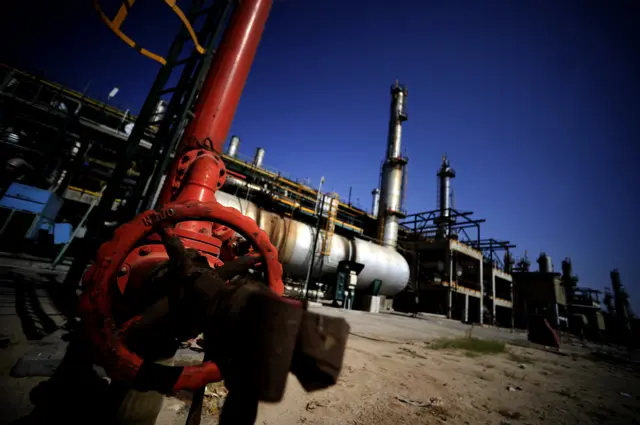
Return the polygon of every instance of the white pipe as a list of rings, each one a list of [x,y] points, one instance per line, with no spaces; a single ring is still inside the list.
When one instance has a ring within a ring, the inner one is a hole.
[[[331,253],[323,259],[320,250],[316,250],[313,266],[313,276],[318,276],[326,282],[335,280],[339,262],[344,260],[357,262],[365,265],[358,278],[358,289],[366,290],[376,278],[382,281],[381,295],[393,296],[405,288],[409,278],[409,266],[403,256],[393,249],[372,243],[356,237],[349,238],[333,233],[331,243]],[[253,203],[219,190],[216,194],[216,200],[223,205],[236,209],[255,220],[259,227],[265,231],[276,248],[285,272],[293,278],[304,280],[312,258],[312,247],[316,234],[315,227],[262,209]]]

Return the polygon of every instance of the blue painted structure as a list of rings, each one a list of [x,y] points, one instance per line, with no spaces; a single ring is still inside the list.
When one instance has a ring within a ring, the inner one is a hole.
[[[2,226],[3,231],[9,223],[15,212],[31,213],[35,216],[32,224],[25,235],[25,239],[36,240],[40,229],[46,230],[54,235],[54,243],[58,244],[64,243],[69,239],[71,232],[71,225],[67,223],[54,223],[63,203],[63,199],[50,191],[18,183],[13,183],[8,189],[5,194],[0,200],[0,208],[4,208],[11,211],[7,219]]]

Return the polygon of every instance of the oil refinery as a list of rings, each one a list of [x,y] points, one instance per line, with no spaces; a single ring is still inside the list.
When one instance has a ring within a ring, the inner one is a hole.
[[[373,313],[389,310],[438,314],[468,323],[525,328],[530,314],[544,314],[555,327],[569,327],[572,315],[586,315],[594,335],[601,334],[615,315],[623,328],[631,329],[628,302],[617,272],[612,275],[613,293],[608,295],[614,314],[601,312],[597,291],[576,287],[569,258],[563,262],[562,273],[555,273],[549,256],[541,254],[538,272],[530,271],[529,259],[512,256],[513,243],[483,235],[483,220],[452,206],[452,188],[459,177],[454,169],[455,158],[433,158],[434,176],[438,181],[437,204],[429,211],[407,212],[403,205],[407,182],[406,165],[410,159],[402,155],[402,136],[410,130],[408,88],[398,81],[391,83],[389,97],[390,113],[384,164],[381,168],[379,182],[371,181],[371,210],[356,207],[336,193],[324,193],[322,183],[316,188],[264,166],[270,151],[260,147],[253,153],[243,151],[242,134],[229,136],[230,120],[216,121],[204,130],[193,117],[206,116],[215,105],[200,100],[213,98],[233,114],[262,32],[253,26],[231,25],[216,51],[217,31],[227,11],[221,8],[207,14],[195,48],[188,37],[177,37],[166,57],[149,57],[164,63],[138,116],[119,110],[77,91],[4,64],[0,68],[0,139],[3,163],[0,193],[0,242],[3,252],[14,254],[26,252],[51,262],[53,268],[73,262],[67,277],[72,286],[78,283],[95,247],[113,236],[114,229],[144,211],[175,201],[180,182],[193,174],[197,163],[181,144],[181,140],[196,140],[189,149],[216,152],[224,162],[218,187],[211,189],[211,199],[253,220],[268,236],[282,266],[285,295]],[[199,238],[185,236],[195,249],[212,252],[201,235],[212,236],[216,230],[202,227]],[[224,69],[230,56],[242,62],[242,75],[210,71]],[[183,70],[176,87],[168,87],[168,74],[179,65]],[[225,41],[241,34],[250,34],[242,48]],[[218,92],[224,85],[238,97],[230,100]],[[227,235],[234,245],[246,240]],[[191,52],[187,60],[177,60],[183,52]],[[171,165],[183,161],[186,167]]]

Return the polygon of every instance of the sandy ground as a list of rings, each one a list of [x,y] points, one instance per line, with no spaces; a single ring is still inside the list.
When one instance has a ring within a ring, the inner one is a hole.
[[[405,338],[406,328],[396,338],[380,341],[378,335],[358,333],[361,318],[349,313],[355,335],[350,337],[344,369],[338,386],[307,395],[292,375],[284,401],[278,404],[262,404],[259,411],[258,424],[363,424],[502,424],[640,424],[640,385],[638,370],[589,359],[582,354],[561,354],[509,344],[505,353],[470,357],[466,352],[432,349],[425,338]],[[159,425],[183,423],[187,407],[184,403],[175,399],[167,399]],[[407,323],[437,333],[437,326],[450,330],[431,321],[387,316],[392,322]],[[370,324],[372,315],[362,314]],[[382,328],[378,334],[387,333]],[[213,419],[204,423],[216,423]],[[519,343],[514,337],[512,343]]]
[[[441,424],[636,424],[640,423],[640,383],[638,367],[603,362],[589,355],[590,351],[565,343],[562,355],[527,346],[523,334],[498,329],[474,327],[471,335],[480,338],[508,341],[506,353],[470,357],[466,352],[433,349],[429,344],[438,338],[463,336],[470,328],[458,322],[426,316],[413,319],[402,315],[347,312],[320,307],[322,313],[345,316],[352,328],[342,375],[337,385],[327,390],[306,394],[292,375],[284,399],[280,404],[261,404],[257,424]],[[55,326],[61,324],[61,317],[41,287],[21,289],[6,278],[0,281],[0,335],[11,340],[9,346],[0,350],[0,396],[3,400],[0,421],[6,424],[30,412],[29,390],[45,378],[10,378],[9,373],[15,362]],[[157,425],[184,424],[189,402],[167,397]],[[207,402],[211,407],[221,404],[222,399],[208,395]],[[204,425],[215,424],[215,416],[209,415],[202,420]],[[32,323],[26,316],[36,316]]]

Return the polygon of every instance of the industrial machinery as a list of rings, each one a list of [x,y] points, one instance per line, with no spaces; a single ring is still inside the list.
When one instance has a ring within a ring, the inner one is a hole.
[[[337,306],[337,301],[341,301],[343,303],[343,307],[352,307],[355,291],[357,287],[358,275],[363,269],[365,265],[349,261],[341,261],[338,267],[338,271],[336,277],[335,291],[333,299]]]
[[[242,212],[248,217],[254,219],[269,236],[279,254],[279,261],[283,264],[284,272],[294,278],[303,279],[311,265],[313,274],[320,279],[335,276],[340,261],[353,261],[363,264],[364,268],[358,277],[357,290],[366,290],[376,278],[382,280],[381,295],[394,296],[406,286],[409,274],[409,268],[403,256],[393,248],[385,247],[358,237],[350,237],[337,234],[328,235],[332,239],[330,255],[323,256],[319,249],[314,249],[314,238],[318,231],[311,225],[285,217],[258,207],[255,203],[221,191],[216,193],[216,198],[219,203]]]
[[[11,132],[0,142],[39,170],[47,167],[33,158],[33,151],[42,151],[42,156],[56,159],[60,164],[49,172],[51,182],[25,182],[30,185],[55,192],[65,200],[55,220],[74,227],[70,239],[51,256],[74,257],[74,262],[66,283],[69,288],[76,286],[90,258],[81,258],[87,253],[94,253],[101,242],[111,237],[115,224],[130,221],[136,214],[161,204],[162,182],[170,180],[167,170],[188,120],[196,112],[191,106],[200,93],[214,46],[209,39],[215,36],[217,19],[210,19],[207,11],[204,36],[198,33],[200,44],[208,48],[205,54],[193,52],[176,87],[165,80],[167,71],[185,61],[176,59],[174,46],[165,57],[166,65],[160,69],[146,102],[138,115],[119,110],[61,85],[10,67],[0,67],[0,79],[8,84],[0,85],[0,108],[4,114],[0,126]],[[358,292],[377,279],[381,281],[381,295],[392,298],[406,286],[409,276],[409,267],[402,253],[393,248],[393,232],[388,234],[386,247],[378,236],[378,225],[385,221],[388,232],[394,229],[393,222],[403,208],[396,206],[378,214],[381,192],[377,187],[373,192],[373,204],[369,212],[351,203],[350,198],[334,199],[319,209],[323,188],[292,178],[282,171],[267,167],[268,150],[258,149],[254,155],[242,156],[240,137],[232,136],[226,153],[218,153],[225,164],[226,178],[216,194],[217,201],[253,218],[268,235],[278,251],[287,281],[295,291],[322,281],[334,283],[338,262],[355,261],[365,265],[358,282]],[[398,114],[398,100],[404,101],[405,87],[394,84],[391,91],[390,152],[383,171],[387,202],[401,203],[406,172],[398,173],[406,158],[396,157],[400,149],[400,126],[406,114],[404,105]],[[50,152],[50,140],[60,140],[60,147]],[[226,10],[225,1],[216,1],[219,10]],[[190,40],[190,34],[186,33],[175,40]],[[188,57],[183,51],[178,57]],[[128,13],[135,15],[135,7]]]
[[[84,274],[79,309],[82,330],[91,344],[96,362],[116,381],[162,392],[196,391],[201,403],[205,384],[224,378],[236,393],[249,398],[248,409],[255,413],[258,400],[277,401],[281,398],[289,368],[300,377],[301,383],[315,382],[306,389],[323,388],[336,382],[346,341],[347,322],[308,316],[301,303],[273,297],[283,294],[282,270],[277,249],[252,218],[217,201],[216,193],[225,183],[228,173],[220,155],[272,4],[271,0],[245,0],[237,3],[195,104],[194,117],[185,129],[158,199],[157,207],[139,215],[116,230],[112,239],[101,246],[94,263]],[[174,338],[190,339],[204,330],[208,350],[203,364],[183,367],[159,366],[147,361],[126,342],[132,330],[149,329],[150,324],[175,313],[175,307],[181,312],[179,321],[195,317],[197,325],[177,325]],[[262,274],[268,291],[261,285],[224,283],[243,271],[227,272],[239,261]],[[331,347],[318,343],[317,338],[328,338],[336,342]],[[161,274],[170,282],[164,286],[155,282]],[[256,414],[245,414],[245,423],[253,423]],[[242,355],[237,346],[247,349]]]

